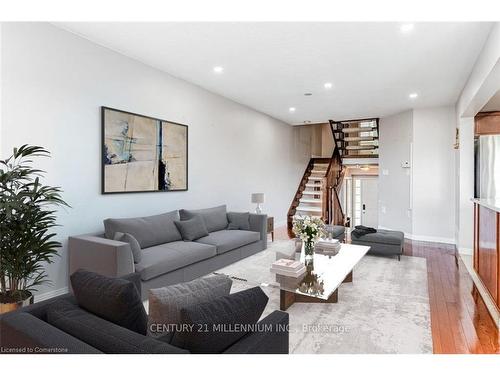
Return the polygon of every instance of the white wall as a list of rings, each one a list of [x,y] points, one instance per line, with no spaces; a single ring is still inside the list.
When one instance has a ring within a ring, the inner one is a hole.
[[[451,243],[455,243],[455,152],[453,146],[455,138],[455,110],[453,106],[435,108],[413,110],[413,130],[412,201],[412,235],[414,239]]]
[[[410,169],[401,168],[401,163],[405,161],[410,161],[410,155],[413,127],[413,114],[411,110],[391,116],[381,118],[379,124],[380,133],[379,146],[379,227],[397,230],[407,233],[411,233],[412,229],[410,189],[411,180],[410,175]]]
[[[456,106],[457,127],[460,132],[460,147],[456,173],[460,181],[456,187],[456,212],[457,218],[455,239],[460,253],[471,254],[473,245],[473,206],[471,199],[474,195],[474,116],[486,103],[489,99],[500,87],[500,23],[496,22],[485,44],[462,91]]]
[[[65,243],[58,260],[47,268],[54,285],[41,288],[40,293],[63,288],[67,285],[67,262],[66,239],[70,235],[102,230],[102,220],[107,217],[120,217],[148,215],[179,208],[198,208],[227,203],[230,210],[251,210],[250,196],[251,192],[266,192],[265,211],[279,223],[285,221],[287,210],[309,157],[307,145],[303,145],[298,131],[277,120],[180,80],[48,24],[24,23],[10,23],[4,25],[2,36],[2,64],[1,73],[3,77],[2,116],[3,126],[1,136],[2,157],[6,156],[14,146],[26,143],[41,145],[52,151],[52,158],[38,162],[48,173],[47,183],[61,186],[64,191],[63,197],[73,208],[59,212],[58,222],[63,225],[58,231],[58,238]],[[106,195],[100,195],[100,163],[101,139],[100,106],[107,106],[182,123],[189,125],[189,192],[182,192]]]
[[[380,119],[379,170],[379,227],[403,231],[408,238],[418,240],[455,243],[455,153],[453,147],[455,132],[455,107],[441,107],[424,109],[411,110]],[[402,168],[401,164],[406,161],[410,161],[410,168]]]

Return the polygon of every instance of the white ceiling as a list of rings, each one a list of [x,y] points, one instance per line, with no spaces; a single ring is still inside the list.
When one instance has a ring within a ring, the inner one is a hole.
[[[481,110],[481,112],[498,111],[500,111],[500,91],[497,91],[496,93]]]
[[[455,104],[491,28],[491,23],[417,23],[410,33],[401,33],[399,23],[338,23],[57,23],[56,25],[178,77],[291,124],[301,124],[305,121],[320,122],[330,119],[341,120],[369,117],[380,117],[413,108]],[[223,74],[214,74],[213,66],[223,66]],[[324,90],[324,82],[333,82],[333,90]],[[407,98],[413,91],[420,95],[414,101]],[[289,113],[289,107],[296,107],[295,113]],[[303,96],[308,91],[312,96]]]

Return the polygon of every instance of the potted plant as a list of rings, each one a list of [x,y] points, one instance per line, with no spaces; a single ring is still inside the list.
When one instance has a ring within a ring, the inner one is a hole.
[[[24,145],[13,150],[13,154],[5,160],[0,160],[0,289],[0,313],[10,311],[33,302],[33,293],[40,284],[48,282],[44,267],[44,263],[51,263],[61,244],[54,240],[55,233],[50,231],[56,226],[55,208],[59,206],[68,206],[60,196],[61,188],[44,185],[39,181],[45,172],[33,167],[33,157],[47,157],[51,154],[42,147],[36,146]]]

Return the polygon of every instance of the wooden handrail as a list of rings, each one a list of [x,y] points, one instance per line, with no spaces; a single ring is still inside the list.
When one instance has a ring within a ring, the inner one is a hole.
[[[328,203],[328,185],[329,187],[327,175],[322,180],[322,191],[323,193],[321,207],[322,205],[322,213],[323,219],[324,221],[328,221],[328,219],[327,215],[329,214]]]

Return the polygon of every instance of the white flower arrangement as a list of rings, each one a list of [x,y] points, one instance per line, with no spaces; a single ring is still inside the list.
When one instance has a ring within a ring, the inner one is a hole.
[[[326,235],[325,227],[325,223],[318,217],[305,216],[303,217],[298,217],[294,218],[293,223],[292,229],[297,238],[299,238],[303,241],[309,243],[313,243],[317,242],[320,238]]]

